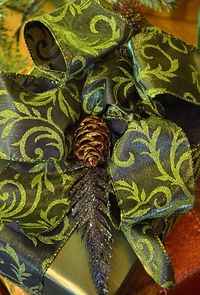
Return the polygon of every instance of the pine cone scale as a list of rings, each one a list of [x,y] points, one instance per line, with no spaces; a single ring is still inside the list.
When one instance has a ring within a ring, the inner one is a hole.
[[[110,132],[104,120],[96,116],[89,116],[84,118],[77,129],[74,136],[74,153],[80,161],[84,161],[85,167],[95,167],[104,161],[106,157],[108,152]]]

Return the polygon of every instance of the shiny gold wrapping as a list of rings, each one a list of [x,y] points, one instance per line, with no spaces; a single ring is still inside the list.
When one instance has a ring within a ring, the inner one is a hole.
[[[86,251],[84,247],[84,243],[81,242],[80,235],[74,233],[59,253],[45,275],[44,284],[44,295],[69,295],[73,294],[80,295],[95,295],[97,294],[91,278]],[[136,258],[135,254],[126,240],[120,231],[113,231],[114,240],[111,270],[109,280],[109,295],[113,294],[117,291],[127,274]]]
[[[79,235],[75,231],[68,241],[61,250],[49,268],[45,275],[44,282],[44,288],[43,295],[95,295],[97,294],[91,278],[86,251]],[[109,280],[109,295],[115,294],[125,278],[136,258],[134,253],[127,241],[121,232],[114,230],[113,233],[114,240],[111,270]],[[4,281],[11,295],[30,295],[6,279]]]

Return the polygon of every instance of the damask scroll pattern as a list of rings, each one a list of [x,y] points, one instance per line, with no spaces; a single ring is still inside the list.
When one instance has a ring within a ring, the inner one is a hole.
[[[133,223],[146,219],[166,216],[183,213],[191,208],[193,204],[194,188],[192,160],[189,148],[189,144],[185,135],[181,129],[177,127],[174,123],[157,118],[149,118],[148,120],[134,121],[130,124],[127,130],[117,144],[113,153],[110,170],[114,183],[114,188],[119,204],[121,211],[121,220],[128,220]],[[184,171],[187,166],[187,174]]]
[[[3,275],[9,279],[10,279],[10,275],[12,275],[12,280],[20,285],[20,287],[26,289],[27,282],[31,283],[31,285],[28,291],[35,295],[39,295],[41,291],[40,290],[42,287],[42,285],[40,285],[40,289],[39,290],[39,286],[34,286],[35,280],[35,276],[30,273],[28,267],[20,258],[13,247],[10,246],[12,245],[7,244],[5,245],[0,246],[0,264],[2,269],[4,269]],[[9,265],[9,269],[11,269],[10,273],[8,276],[7,271],[7,265]]]
[[[128,48],[134,63],[134,73],[137,81],[136,85],[142,99],[154,98],[158,95],[168,93],[187,101],[195,104],[200,105],[199,97],[198,93],[199,93],[200,78],[198,68],[200,59],[198,50],[193,47],[158,29],[157,30],[153,27],[148,27],[145,32],[134,37],[129,43]],[[187,62],[183,61],[187,58]]]
[[[189,47],[157,29],[150,29],[148,34],[139,34],[129,44],[129,49],[134,60],[134,73],[132,73],[132,65],[127,56],[118,54],[115,48],[125,43],[130,36],[131,32],[123,18],[105,8],[100,0],[69,0],[65,6],[49,15],[36,19],[27,24],[25,29],[26,39],[34,61],[40,66],[38,73],[47,78],[7,74],[2,76],[0,114],[0,135],[1,139],[0,162],[0,201],[1,233],[0,258],[5,257],[13,266],[8,274],[21,284],[25,284],[33,294],[37,294],[44,273],[56,255],[78,224],[71,225],[70,208],[70,187],[77,181],[76,168],[71,169],[65,158],[70,154],[72,141],[70,138],[83,111],[87,113],[103,114],[108,120],[111,113],[116,114],[119,110],[126,124],[124,128],[117,136],[121,137],[112,151],[108,164],[121,215],[120,227],[147,270],[157,282],[165,287],[170,287],[173,283],[173,275],[168,257],[157,237],[146,223],[150,219],[184,213],[192,207],[194,199],[194,185],[192,163],[189,143],[183,131],[172,122],[157,118],[150,118],[142,120],[135,107],[135,101],[139,106],[140,96],[135,97],[135,85],[150,114],[162,117],[162,106],[157,103],[151,103],[156,94],[171,93],[198,105],[199,85],[199,78],[195,62],[195,52]],[[19,223],[8,239],[9,221]],[[188,84],[185,83],[186,71],[191,78]],[[185,85],[189,85],[188,89],[180,88],[180,81]],[[190,65],[182,63],[186,55]],[[7,245],[19,240],[10,249]],[[28,272],[26,266],[32,263],[31,268]],[[72,78],[79,72],[81,77]],[[114,120],[118,120],[118,116],[113,115]],[[23,256],[24,264],[20,263]],[[34,273],[36,281],[32,280]],[[137,114],[137,121],[133,120]],[[36,261],[31,261],[32,256]]]
[[[98,64],[92,68],[87,77],[83,90],[82,94],[83,98],[83,109],[85,113],[90,114],[99,114],[105,111],[108,106],[111,106],[117,110],[121,110],[122,113],[126,114],[133,110],[136,103],[136,99],[135,82],[134,78],[132,74],[132,66],[130,61],[127,55],[117,51],[109,55],[104,60],[101,64]]]
[[[20,230],[15,222],[11,223],[1,230],[0,251],[0,263],[2,275],[13,281],[32,294],[37,295],[41,294],[42,290],[42,274],[46,272],[48,267],[52,262],[56,254],[62,247],[71,234],[73,230],[67,217],[66,217],[58,227],[54,230],[45,234],[38,236],[38,238],[32,238],[32,241],[24,235],[24,233]]]
[[[161,242],[149,223],[143,223],[133,226],[127,224],[122,226],[122,229],[126,237],[148,274],[153,277],[157,284],[158,284],[164,288],[170,288],[174,286],[174,275],[171,263],[167,253],[164,248]]]
[[[0,192],[1,196],[0,201],[0,206],[1,226],[14,220],[19,220],[19,225],[27,235],[31,238],[50,231],[60,224],[66,213],[70,202],[68,198],[68,188],[74,180],[73,177],[66,173],[65,172],[67,165],[61,165],[57,162],[46,161],[46,163],[32,164],[25,164],[14,162],[6,166],[3,172],[0,176]],[[55,191],[57,193],[55,199]]]
[[[97,56],[101,56],[111,51],[111,49],[120,45],[130,37],[131,30],[123,19],[113,12],[106,9],[99,0],[89,1],[75,0],[73,1],[69,1],[66,5],[52,13],[52,14],[41,17],[29,23],[25,28],[25,38],[33,59],[35,63],[42,67],[47,69],[65,72],[67,71],[70,76],[76,74],[84,69],[86,65],[91,64]],[[88,18],[84,18],[86,14]],[[76,17],[76,23],[74,20]]]
[[[4,103],[1,103],[0,108],[0,127],[1,147],[0,156],[4,159],[27,162],[34,162],[45,161],[51,159],[61,160],[66,158],[70,151],[71,143],[69,138],[63,133],[66,132],[68,136],[71,131],[71,127],[78,121],[80,114],[80,107],[81,109],[79,86],[72,81],[69,82],[65,87],[61,88],[59,86],[55,87],[50,90],[39,93],[34,93],[26,91],[14,80],[10,79],[10,88],[15,89],[15,93],[3,92],[1,96]],[[4,82],[2,79],[2,84],[6,83],[7,76]],[[42,87],[42,83],[38,86]],[[12,103],[11,100],[11,94],[12,96]]]

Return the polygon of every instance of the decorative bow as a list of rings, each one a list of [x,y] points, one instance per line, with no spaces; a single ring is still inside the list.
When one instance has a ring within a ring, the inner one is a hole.
[[[42,277],[56,255],[75,229],[81,230],[89,253],[92,273],[99,294],[106,294],[109,257],[111,250],[111,231],[108,218],[117,229],[122,230],[127,239],[148,273],[163,287],[170,287],[174,285],[173,271],[168,257],[155,231],[153,223],[184,213],[192,208],[195,196],[194,178],[193,173],[197,177],[199,173],[200,74],[199,70],[200,54],[196,49],[150,25],[146,25],[138,35],[132,36],[132,29],[124,18],[111,9],[109,5],[97,0],[70,2],[60,9],[27,23],[25,29],[25,38],[36,67],[29,76],[9,73],[1,73],[0,128],[0,204],[1,230],[0,241],[1,273],[12,279],[33,294],[40,294],[42,287]],[[104,119],[109,127],[111,138],[109,152],[99,167],[85,167],[81,160],[74,160],[73,149],[74,134],[81,120],[89,115]]]

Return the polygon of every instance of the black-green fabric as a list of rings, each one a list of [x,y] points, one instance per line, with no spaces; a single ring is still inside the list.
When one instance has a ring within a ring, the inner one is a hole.
[[[38,18],[27,24],[25,30],[25,37],[33,59],[36,64],[43,69],[50,70],[54,70],[54,72],[62,72],[61,76],[68,77],[75,75],[89,65],[93,64],[97,60],[128,40],[131,34],[131,30],[124,19],[114,11],[109,9],[109,5],[106,1],[94,0],[76,1],[70,1],[64,6],[51,13]]]
[[[128,44],[128,49],[133,62],[133,68],[136,81],[136,86],[143,101],[150,99],[156,98],[156,96],[163,94],[170,94],[189,102],[200,106],[199,93],[200,89],[199,80],[199,69],[200,65],[199,56],[199,51],[193,47],[177,39],[155,27],[148,27],[145,31],[132,38]]]
[[[113,151],[110,166],[110,172],[112,176],[114,188],[120,209],[121,215],[121,223],[125,220],[133,224],[153,218],[157,218],[186,212],[192,208],[195,193],[194,189],[193,168],[189,142],[180,128],[171,122],[160,118],[153,118],[137,121],[132,121],[124,134],[117,143]]]
[[[195,186],[194,177],[199,175],[200,111],[200,54],[198,50],[152,26],[145,27],[138,35],[134,36],[124,19],[113,11],[106,2],[95,0],[76,0],[67,2],[65,6],[52,13],[33,20],[25,25],[25,38],[36,66],[29,76],[12,73],[0,73],[0,218],[1,222],[0,245],[0,272],[33,294],[41,294],[43,275],[73,230],[71,226],[69,210],[70,200],[70,187],[77,179],[77,171],[73,170],[69,160],[73,142],[73,134],[83,116],[90,114],[97,115],[106,119],[111,131],[111,141],[108,161],[106,166],[117,203],[117,209],[110,204],[110,218],[118,229],[122,231],[145,268],[157,283],[165,287],[171,287],[174,281],[173,272],[168,256],[155,232],[150,225],[152,220],[160,218],[164,219],[187,212],[192,208],[195,197]],[[117,214],[112,210],[119,210],[119,218],[115,221]]]

